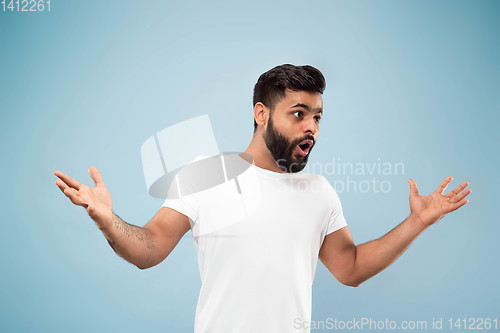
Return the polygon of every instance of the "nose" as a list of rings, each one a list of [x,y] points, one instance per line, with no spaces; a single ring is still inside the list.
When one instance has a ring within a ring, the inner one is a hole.
[[[313,135],[316,135],[319,130],[319,125],[314,118],[314,117],[310,116],[312,117],[307,117],[304,122],[304,127],[303,129],[305,133],[309,133]]]

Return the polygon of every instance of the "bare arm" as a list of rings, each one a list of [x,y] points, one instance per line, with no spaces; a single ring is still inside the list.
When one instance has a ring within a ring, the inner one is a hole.
[[[143,228],[126,222],[114,213],[113,224],[106,228],[102,228],[101,230],[110,245],[119,256],[141,269],[149,268],[162,262],[172,251],[186,232],[190,229],[188,218],[184,215],[172,209],[163,206],[152,219]]]
[[[424,229],[413,221],[413,217],[410,216],[389,232],[380,238],[355,246],[352,236],[347,226],[326,236],[320,252],[320,260],[340,282],[346,285],[355,287],[382,271],[393,263],[410,245]]]
[[[84,207],[89,215],[103,233],[108,242],[115,252],[124,259],[141,269],[149,268],[163,261],[170,253],[182,237],[190,228],[189,220],[186,216],[170,208],[162,207],[150,221],[143,227],[133,225],[126,222],[113,212],[111,196],[105,185],[99,172],[96,168],[92,167],[88,170],[95,183],[95,187],[91,188],[81,183],[59,171],[53,172],[59,178],[55,183],[73,204]]]
[[[386,268],[394,262],[424,230],[447,214],[459,208],[469,201],[464,198],[470,193],[470,189],[464,190],[468,185],[466,181],[446,195],[442,194],[451,180],[450,176],[429,196],[425,197],[419,196],[416,184],[410,180],[410,216],[381,238],[355,246],[352,236],[347,226],[326,236],[321,248],[319,257],[322,262],[341,283],[351,286],[357,286]]]

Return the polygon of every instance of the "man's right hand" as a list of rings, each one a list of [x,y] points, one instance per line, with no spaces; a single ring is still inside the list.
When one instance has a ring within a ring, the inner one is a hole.
[[[129,224],[113,213],[113,209],[111,195],[106,187],[98,170],[94,167],[89,167],[89,173],[96,186],[91,188],[79,182],[60,171],[55,171],[54,174],[61,179],[56,180],[56,184],[66,196],[70,199],[73,204],[84,207],[89,215],[95,222],[104,235],[115,252],[124,259],[141,269],[145,269],[157,265],[167,257],[185,233],[190,230],[190,223],[187,216],[169,207],[161,207],[154,217],[143,227]]]
[[[113,215],[112,198],[102,179],[100,172],[95,167],[91,166],[88,170],[96,186],[92,188],[79,182],[60,171],[55,171],[53,174],[60,178],[55,183],[60,189],[70,200],[73,204],[81,206],[85,208],[88,214],[95,222],[100,229],[109,227],[113,222]]]

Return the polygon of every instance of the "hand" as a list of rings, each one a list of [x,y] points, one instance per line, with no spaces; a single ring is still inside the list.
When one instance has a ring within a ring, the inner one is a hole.
[[[110,194],[103,181],[100,172],[94,167],[90,167],[89,172],[91,177],[94,181],[96,187],[92,188],[79,182],[60,171],[55,171],[53,174],[60,178],[55,183],[61,190],[71,201],[73,204],[81,206],[85,208],[88,214],[96,223],[100,229],[105,226],[110,224],[113,220],[112,199]]]
[[[468,182],[464,182],[453,190],[445,195],[443,194],[448,184],[452,181],[452,177],[448,176],[442,183],[430,196],[420,196],[418,193],[418,189],[416,184],[412,179],[408,180],[410,187],[410,196],[409,196],[411,215],[415,217],[426,227],[427,227],[433,224],[449,213],[456,210],[466,204],[469,201],[465,197],[471,193],[470,189],[463,190],[470,184]]]

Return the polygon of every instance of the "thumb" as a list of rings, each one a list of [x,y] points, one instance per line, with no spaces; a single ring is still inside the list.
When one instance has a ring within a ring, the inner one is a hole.
[[[104,181],[103,183],[102,177],[98,169],[93,166],[91,166],[88,170],[90,174],[91,178],[92,178],[96,186],[104,186]]]
[[[410,195],[418,195],[418,189],[417,185],[412,179],[408,179],[408,182],[410,186]]]

